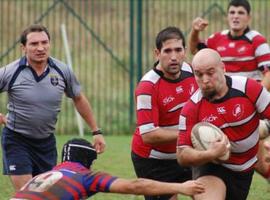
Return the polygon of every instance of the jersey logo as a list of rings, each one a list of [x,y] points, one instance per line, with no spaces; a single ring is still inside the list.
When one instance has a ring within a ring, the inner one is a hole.
[[[246,51],[246,47],[244,46],[241,47],[237,49],[238,53],[244,53]]]
[[[176,93],[179,94],[183,92],[183,87],[182,86],[178,86],[177,88],[176,86]]]
[[[217,107],[217,112],[220,114],[225,114],[226,112],[226,110],[224,106],[220,107]]]
[[[10,171],[15,171],[16,169],[16,165],[10,165],[9,168]]]
[[[230,42],[229,45],[230,48],[234,48],[235,47],[235,43],[234,42]]]
[[[59,80],[57,75],[55,74],[50,74],[50,79],[51,83],[53,86],[57,86],[59,84]]]
[[[174,100],[175,98],[172,96],[170,96],[163,99],[163,104],[164,106],[168,104]]]
[[[241,117],[243,113],[243,109],[242,105],[238,104],[237,103],[234,107],[233,112],[234,113],[232,113],[234,117],[239,118]]]

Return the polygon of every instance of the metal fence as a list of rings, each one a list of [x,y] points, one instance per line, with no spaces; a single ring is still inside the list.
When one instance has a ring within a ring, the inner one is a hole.
[[[179,26],[187,36],[192,20],[197,16],[202,16],[209,20],[210,25],[204,35],[205,37],[216,31],[227,28],[225,17],[229,0],[99,0],[0,0],[0,10],[1,14],[0,25],[0,65],[3,66],[21,56],[19,37],[22,30],[27,26],[33,23],[40,23],[48,27],[51,34],[51,55],[65,62],[66,58],[64,51],[60,28],[61,24],[65,24],[72,57],[74,71],[81,83],[84,91],[91,103],[99,125],[108,134],[130,134],[135,127],[133,94],[136,83],[145,72],[151,68],[154,61],[153,54],[155,35],[163,28],[167,26]],[[253,21],[251,27],[259,31],[269,39],[270,33],[269,18],[270,0],[251,1]],[[57,134],[77,133],[77,126],[72,102],[65,97],[57,125]],[[1,94],[0,99],[0,112],[6,112],[6,94]],[[187,61],[191,58],[188,54]]]

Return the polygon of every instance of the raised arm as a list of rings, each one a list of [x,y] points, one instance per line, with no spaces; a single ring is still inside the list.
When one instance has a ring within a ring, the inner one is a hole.
[[[182,183],[168,183],[156,181],[148,179],[139,178],[139,179],[130,180],[124,179],[118,179],[113,182],[110,187],[110,192],[115,193],[129,194],[142,195],[150,195],[150,196],[166,194],[180,194],[189,195],[189,196],[201,193],[205,191],[203,184],[198,181],[189,181]]]
[[[203,19],[199,17],[195,19],[194,19],[192,23],[192,28],[188,38],[188,43],[190,51],[193,55],[198,51],[197,46],[200,41],[199,34],[202,31],[208,26],[208,21]]]

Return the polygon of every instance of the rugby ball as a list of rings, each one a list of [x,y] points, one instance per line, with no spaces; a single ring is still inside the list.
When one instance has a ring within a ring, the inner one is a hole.
[[[222,137],[224,134],[219,128],[212,124],[207,122],[199,122],[192,128],[191,135],[191,140],[194,148],[198,150],[206,150],[208,149],[210,144],[215,141]],[[226,154],[218,158],[218,160],[225,161],[229,159],[230,155],[230,151],[229,150]],[[227,146],[230,150],[230,144],[228,141],[228,146]]]

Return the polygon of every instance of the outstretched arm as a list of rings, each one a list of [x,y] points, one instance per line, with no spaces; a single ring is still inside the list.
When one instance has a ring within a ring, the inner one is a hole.
[[[202,31],[208,26],[208,21],[207,21],[203,19],[198,17],[192,23],[192,28],[188,38],[188,43],[190,51],[193,55],[198,51],[197,46],[200,41],[199,34]]]
[[[90,127],[92,131],[97,131],[98,129],[98,127],[93,114],[91,106],[89,102],[83,93],[82,93],[78,96],[73,98],[74,103],[77,110],[88,125]],[[105,142],[104,137],[100,134],[98,135],[94,135],[93,137],[93,141],[95,149],[96,149],[97,153],[100,153],[104,152],[105,148]]]
[[[110,187],[110,192],[115,193],[131,194],[140,195],[148,195],[153,196],[151,195],[173,194],[180,194],[189,195],[189,196],[201,193],[205,191],[203,184],[198,181],[189,181],[182,183],[169,183],[156,181],[148,179],[145,179],[141,178],[132,180],[122,179],[118,178],[120,179],[115,180]]]

